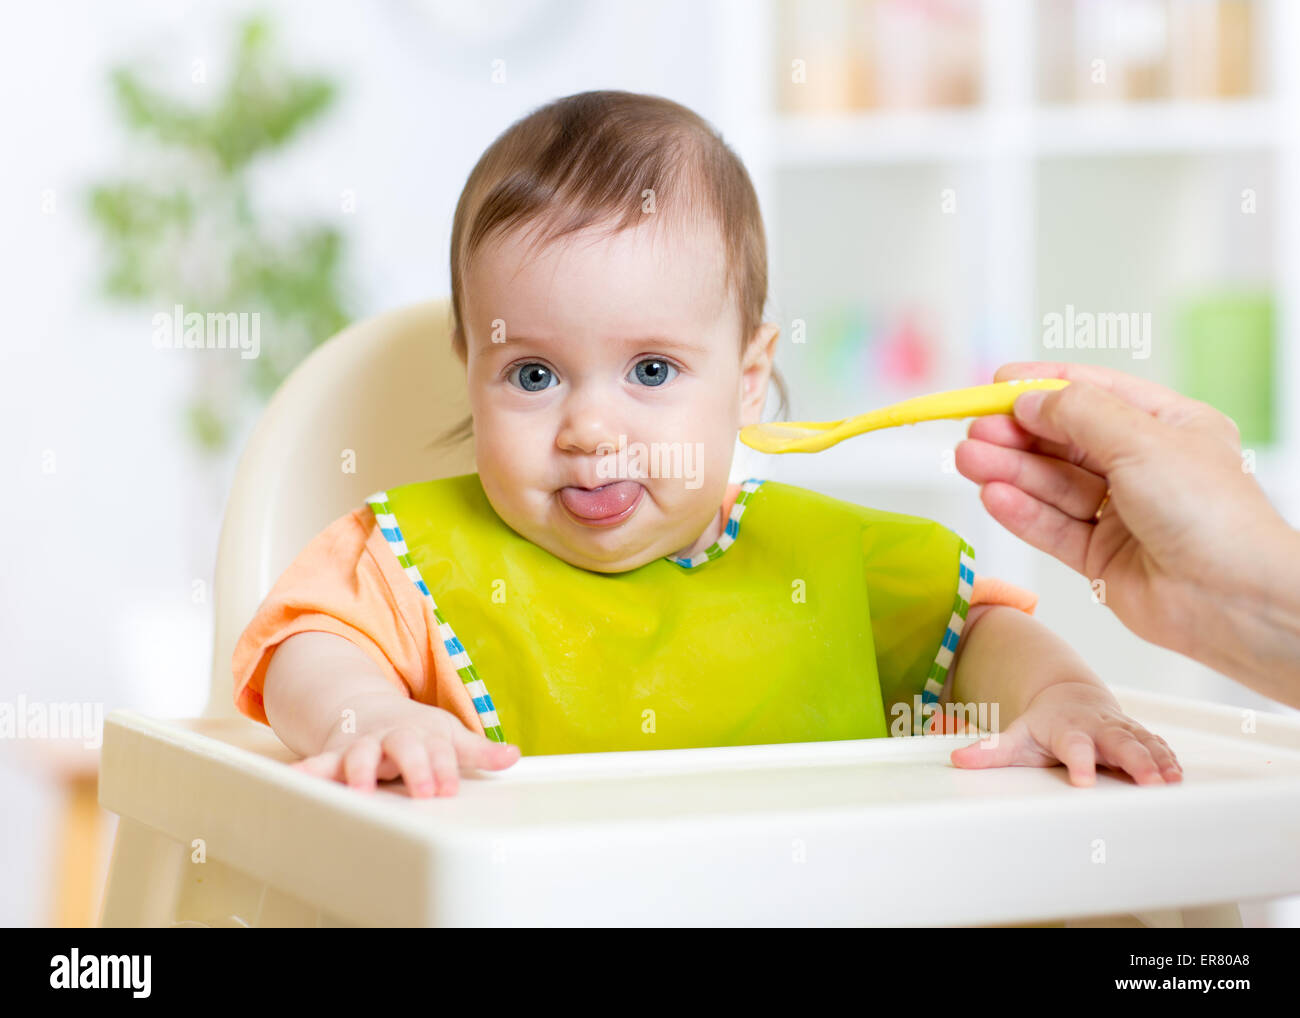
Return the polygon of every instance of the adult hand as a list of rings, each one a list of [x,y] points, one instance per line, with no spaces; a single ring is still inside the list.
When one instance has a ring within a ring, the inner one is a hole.
[[[1286,703],[1300,707],[1300,535],[1279,516],[1243,464],[1237,425],[1213,408],[1155,384],[1105,368],[1077,364],[1023,363],[1002,366],[995,378],[1063,377],[1072,382],[1062,390],[1028,392],[1017,400],[1012,416],[976,418],[956,452],[957,470],[980,485],[982,501],[992,516],[1010,531],[1093,581],[1098,595],[1131,630],[1149,641],[1183,652]]]

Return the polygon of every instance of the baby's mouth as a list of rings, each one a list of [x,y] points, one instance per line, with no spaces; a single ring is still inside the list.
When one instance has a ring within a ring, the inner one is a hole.
[[[639,482],[631,480],[620,480],[592,489],[569,486],[560,489],[558,494],[563,505],[578,522],[591,526],[612,526],[630,517],[639,503],[645,490]]]

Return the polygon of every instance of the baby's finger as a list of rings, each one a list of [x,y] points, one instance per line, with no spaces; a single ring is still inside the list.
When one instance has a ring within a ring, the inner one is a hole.
[[[426,740],[426,750],[432,760],[437,789],[435,794],[439,796],[454,796],[458,793],[459,765],[456,750],[451,741],[445,738],[433,737]]]
[[[1096,780],[1096,748],[1091,737],[1084,731],[1063,729],[1053,735],[1050,748],[1059,761],[1066,766],[1071,784],[1081,787],[1094,785]]]
[[[1144,730],[1138,736],[1146,745],[1158,765],[1165,780],[1174,782],[1181,781],[1183,775],[1182,768],[1173,751],[1163,739],[1153,733]]]
[[[376,788],[378,766],[383,753],[378,739],[371,736],[361,736],[346,751],[343,762],[344,774],[348,785],[361,790],[372,791]]]
[[[397,729],[385,735],[382,745],[384,753],[396,766],[412,796],[417,798],[430,797],[435,793],[427,752],[422,737],[411,729]]]
[[[483,736],[474,734],[461,725],[453,729],[451,739],[460,763],[468,767],[483,769],[503,769],[512,765],[519,759],[520,753],[519,747],[514,745],[494,742]]]
[[[1031,760],[1025,757],[1023,750],[1028,737],[1027,727],[1016,722],[1005,731],[957,750],[950,754],[950,761],[957,767],[974,769],[1032,764]]]
[[[1097,740],[1099,752],[1105,765],[1119,768],[1130,774],[1138,785],[1165,784],[1160,769],[1148,748],[1130,731],[1123,729],[1111,729],[1102,733]]]
[[[338,773],[341,754],[336,751],[328,751],[298,761],[290,765],[292,769],[308,774],[333,780]]]

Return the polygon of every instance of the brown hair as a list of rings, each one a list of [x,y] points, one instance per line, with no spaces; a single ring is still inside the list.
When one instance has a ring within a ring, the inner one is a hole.
[[[456,207],[451,238],[451,304],[453,347],[462,360],[466,355],[463,304],[464,271],[477,250],[491,237],[535,222],[539,227],[530,247],[537,247],[599,223],[611,222],[611,234],[644,222],[643,193],[651,188],[656,209],[667,209],[681,222],[693,216],[711,219],[721,231],[726,249],[727,284],[740,300],[741,353],[762,322],[767,295],[767,260],[765,234],[757,197],[743,163],[708,122],[684,106],[662,97],[619,91],[589,91],[557,99],[516,121],[490,145],[471,172]],[[438,441],[458,442],[472,435],[472,415],[444,433]],[[773,367],[772,378],[780,396],[780,416],[785,414],[789,395],[781,375]]]

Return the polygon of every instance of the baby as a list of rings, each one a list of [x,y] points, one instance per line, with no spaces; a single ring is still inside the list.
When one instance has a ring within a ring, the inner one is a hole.
[[[400,776],[413,796],[455,795],[460,767],[501,770],[525,753],[546,754],[871,738],[936,731],[924,718],[943,704],[991,706],[993,739],[954,751],[951,762],[962,767],[1066,765],[1072,784],[1092,784],[1098,764],[1128,772],[1140,785],[1179,781],[1182,771],[1166,743],[1123,714],[1113,696],[1065,644],[1031,618],[1034,597],[1007,584],[974,578],[972,550],[956,535],[929,520],[876,511],[774,481],[728,482],[739,427],[759,422],[773,373],[778,326],[763,320],[767,286],[764,230],[755,193],[742,163],[701,117],[663,98],[609,91],[578,94],[549,104],[512,125],[479,159],[457,204],[451,241],[452,343],[466,371],[477,472],[379,491],[317,536],[275,585],[239,641],[233,660],[236,704],[304,757],[295,767],[363,789]]]

